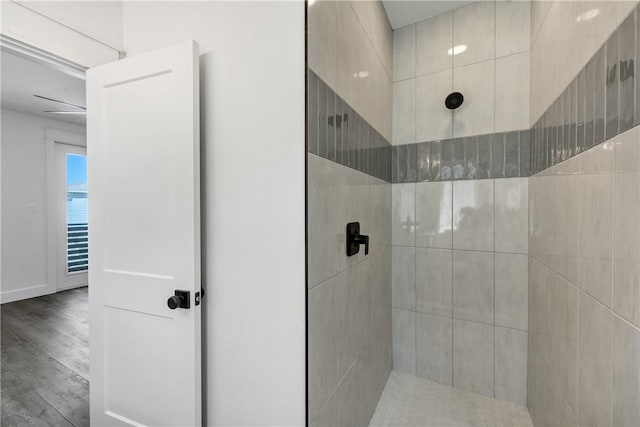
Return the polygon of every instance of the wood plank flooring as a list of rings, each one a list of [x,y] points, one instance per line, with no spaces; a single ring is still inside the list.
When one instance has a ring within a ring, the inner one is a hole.
[[[89,426],[89,357],[88,334],[88,293],[85,287],[41,297],[0,305],[0,322],[1,406],[0,425],[5,426]]]

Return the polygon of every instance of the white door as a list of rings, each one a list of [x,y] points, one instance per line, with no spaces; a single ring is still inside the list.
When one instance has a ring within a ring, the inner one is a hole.
[[[94,68],[87,71],[87,126],[90,200],[89,239],[90,358],[91,368],[91,426],[201,426],[201,350],[199,170],[199,108],[198,45],[190,41]],[[181,298],[190,307],[170,309],[168,302],[180,303],[175,290],[189,292],[188,298]]]
[[[88,244],[87,240],[88,228],[88,198],[86,148],[62,143],[55,143],[55,196],[56,250],[56,287],[58,291],[87,285],[88,253]]]

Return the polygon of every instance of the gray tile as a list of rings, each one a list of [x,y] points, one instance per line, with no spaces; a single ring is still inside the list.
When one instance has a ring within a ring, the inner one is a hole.
[[[406,182],[418,182],[418,166],[417,159],[418,161],[417,148],[417,144],[408,144],[407,147],[407,163]]]
[[[369,125],[364,118],[361,118],[360,151],[359,149],[359,165],[358,170],[364,173],[369,173],[369,154],[368,156],[369,149],[370,135],[371,129]]]
[[[620,27],[619,32],[619,52],[620,56],[619,65],[619,131],[621,133],[631,128],[634,122],[634,108],[635,104],[634,100],[635,88],[635,72],[634,68],[636,61],[636,10],[634,10],[625,20]]]
[[[441,174],[442,150],[442,141],[434,141],[429,144],[429,181],[438,181],[443,179]]]
[[[309,69],[308,76],[308,89],[309,93],[308,118],[308,151],[314,154],[319,154],[318,145],[318,77]]]
[[[453,338],[453,383],[455,387],[493,397],[494,393],[494,326],[454,319]]]
[[[579,307],[579,327],[578,398],[579,425],[584,426],[595,426],[610,425],[611,421],[612,359],[611,339],[612,325],[612,312],[585,294],[580,292]]]
[[[596,95],[596,59],[592,58],[585,67],[585,106],[584,133],[585,137],[584,144],[584,148],[587,149],[594,145],[594,130]],[[601,119],[605,119],[603,115]]]
[[[505,176],[504,168],[505,162],[504,133],[500,133],[492,135],[491,140],[491,171],[490,178],[500,178]]]
[[[495,324],[499,326],[527,331],[528,327],[528,256],[521,254],[513,254],[495,253]]]
[[[452,319],[449,317],[438,316],[422,313],[416,313],[416,363],[417,365],[416,374],[421,377],[447,385],[452,385],[453,330]]]
[[[562,130],[563,138],[562,160],[568,159],[571,155],[570,123],[571,117],[571,85],[569,85],[565,91],[563,97],[563,113],[562,118],[563,132]]]
[[[494,324],[494,253],[490,252],[462,251],[453,251],[453,314],[455,318],[490,324]]]
[[[403,183],[407,182],[407,145],[402,145],[393,147],[395,156],[395,178],[394,182],[399,183]]]
[[[400,309],[411,310],[415,310],[416,304],[416,251],[415,247],[395,246],[392,249],[392,307]]]
[[[558,143],[558,151],[557,156],[558,162],[564,161],[566,158],[566,154],[568,147],[568,138],[565,138],[565,105],[568,98],[566,89],[561,94],[558,100]]]
[[[348,167],[352,167],[353,160],[352,147],[352,142],[354,130],[353,127],[353,110],[345,102],[345,112],[343,118],[343,159],[342,164]]]
[[[463,138],[464,162],[464,179],[478,179],[478,138],[474,136]]]
[[[452,140],[441,140],[440,143],[440,180],[449,180],[453,179],[453,170],[454,162],[453,147]]]
[[[516,177],[520,176],[520,156],[519,149],[520,147],[519,134],[518,130],[513,132],[509,132],[505,134],[505,163],[504,167],[505,177]]]
[[[398,146],[392,146],[391,149],[391,179],[392,183],[400,183],[399,169],[398,164]]]
[[[606,87],[605,91],[606,99],[606,126],[605,140],[613,137],[618,134],[618,98],[619,72],[618,31],[614,31],[606,43]]]
[[[416,286],[415,290],[416,294],[416,309],[421,312],[452,317],[452,250],[446,249],[416,248]]]
[[[519,405],[526,406],[527,402],[527,345],[528,337],[527,332],[519,331],[511,329],[495,327],[495,397],[502,400],[510,401]]]
[[[640,84],[636,83],[635,90],[635,110],[634,125],[640,124]],[[636,30],[636,42],[635,40],[636,48],[636,60],[640,59],[640,30]],[[635,78],[633,79],[637,82],[640,81],[640,67],[637,63],[634,63],[635,67],[634,74]],[[635,9],[636,16],[640,16],[640,6]]]
[[[568,122],[569,130],[569,157],[573,157],[578,153],[577,134],[577,100],[578,80],[577,78],[572,81],[569,90],[569,124]]]
[[[392,309],[393,339],[393,369],[411,374],[415,374],[416,362],[416,331],[415,312],[397,309]]]
[[[465,174],[464,144],[462,138],[456,138],[451,140],[452,150],[453,154],[452,173],[452,178],[455,180],[464,178]]]
[[[309,319],[308,323],[309,327],[308,335],[309,345],[308,370],[309,415],[313,420],[338,384],[337,368],[337,334],[338,328],[337,321],[338,315],[336,293],[336,277],[315,287],[309,291]]]
[[[417,151],[418,159],[417,163],[418,173],[418,181],[430,181],[430,148],[431,142],[424,142],[417,144]]]
[[[584,67],[578,75],[577,94],[576,98],[577,108],[577,124],[576,135],[577,139],[576,143],[577,147],[577,152],[579,153],[583,151],[585,146],[585,107],[586,105],[585,100],[586,72]]]
[[[477,179],[485,179],[491,177],[491,143],[492,139],[491,135],[482,135],[478,137],[477,149],[478,153],[477,174]]]
[[[330,90],[322,80],[318,79],[318,114],[319,118],[318,127],[318,154],[324,158],[328,158],[328,147],[327,143],[328,133],[327,106],[327,97]]]
[[[335,126],[335,161],[340,164],[344,165],[343,158],[343,125],[344,111],[345,105],[343,100],[338,96],[336,96],[335,101],[336,101],[335,108],[334,124]]]
[[[640,388],[640,331],[617,316],[614,316],[613,325],[613,387],[612,392],[613,426],[633,426],[640,425]]]
[[[520,132],[520,174],[519,176],[524,177],[528,177],[530,174],[530,168],[531,160],[530,155],[531,151],[531,139],[530,141],[531,133],[528,129]]]
[[[595,95],[594,99],[595,103],[594,112],[594,144],[598,144],[604,141],[605,137],[605,123],[606,119],[605,115],[606,99],[606,61],[605,46],[602,46],[596,54],[594,58],[595,76]]]
[[[336,109],[336,96],[334,92],[329,88],[327,88],[327,113],[326,111],[327,119],[327,147],[328,159],[334,161],[336,160],[336,125],[335,121]]]

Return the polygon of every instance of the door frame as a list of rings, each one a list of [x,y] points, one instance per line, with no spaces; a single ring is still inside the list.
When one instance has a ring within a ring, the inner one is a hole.
[[[46,187],[47,201],[46,213],[47,223],[47,293],[53,293],[67,288],[58,289],[58,254],[60,243],[58,238],[59,230],[58,217],[57,213],[59,201],[57,197],[58,183],[56,179],[57,170],[56,159],[56,144],[63,144],[82,148],[86,149],[86,136],[79,133],[61,130],[53,128],[46,128],[45,134],[46,154],[46,171],[47,183]]]

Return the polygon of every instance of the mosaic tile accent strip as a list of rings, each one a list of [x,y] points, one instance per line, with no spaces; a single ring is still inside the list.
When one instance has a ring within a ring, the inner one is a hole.
[[[640,124],[640,86],[638,82],[640,69],[634,65],[640,55],[640,35],[638,15],[638,6],[620,25],[557,99],[553,102],[531,129],[531,174],[535,174],[566,160]]]
[[[308,71],[308,151],[339,164],[352,168],[387,182],[391,182],[391,144],[311,70]]]
[[[395,146],[392,149],[392,183],[407,183],[427,181],[468,180],[518,177],[528,177],[530,161],[530,130],[524,130],[450,139]]]

